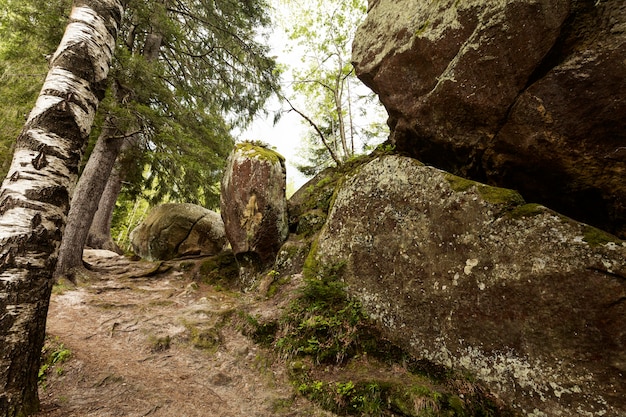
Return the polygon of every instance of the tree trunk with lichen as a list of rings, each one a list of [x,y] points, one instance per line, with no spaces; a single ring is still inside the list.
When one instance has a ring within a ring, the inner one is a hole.
[[[16,143],[12,164],[0,191],[0,417],[11,417],[31,414],[38,409],[37,381],[40,355],[44,340],[46,317],[53,280],[52,276],[69,206],[70,195],[78,173],[78,168],[91,128],[97,107],[104,94],[106,81],[122,12],[120,0],[76,0],[63,38],[50,63],[50,70],[38,99]]]

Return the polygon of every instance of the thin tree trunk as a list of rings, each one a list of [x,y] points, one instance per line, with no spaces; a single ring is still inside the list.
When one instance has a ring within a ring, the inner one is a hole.
[[[335,103],[335,108],[337,113],[338,121],[339,126],[338,126],[343,154],[342,162],[344,162],[351,156],[347,145],[346,130],[343,111],[342,98],[342,79],[337,78],[334,91],[333,89],[333,96]]]
[[[43,346],[47,310],[53,281],[52,276],[68,208],[71,191],[99,101],[104,95],[104,88],[122,12],[120,0],[76,0],[70,16],[70,21],[58,49],[51,60],[51,67],[39,97],[16,143],[12,164],[0,190],[0,417],[13,417],[31,414],[38,409],[37,381],[41,350]]]
[[[111,236],[111,226],[113,213],[117,199],[122,187],[123,176],[119,165],[113,168],[101,197],[88,234],[86,245],[91,248],[108,250],[120,253],[124,253],[121,249],[113,240]]]
[[[77,268],[82,268],[82,255],[92,221],[108,178],[110,174],[121,148],[123,137],[116,136],[117,131],[112,121],[108,118],[82,174],[72,197],[66,227],[59,251],[59,256],[54,277],[66,277],[73,280]]]
[[[120,153],[125,137],[120,136],[120,132],[113,127],[113,120],[108,118],[109,125],[102,132],[80,178],[75,192],[72,198],[66,231],[64,235],[60,250],[59,259],[54,276],[59,277],[63,276],[73,279],[76,271],[83,267],[82,260],[83,250],[87,242],[90,228],[97,210],[115,162]],[[158,58],[162,36],[155,34],[148,34],[142,53],[148,62]],[[132,137],[135,133],[128,133],[128,137]]]

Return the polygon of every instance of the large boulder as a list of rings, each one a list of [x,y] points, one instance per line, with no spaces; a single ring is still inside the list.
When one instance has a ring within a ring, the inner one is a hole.
[[[501,399],[528,416],[593,416],[616,417],[626,415],[626,245],[617,238],[585,224],[579,223],[537,204],[526,204],[517,192],[488,186],[451,175],[407,157],[383,156],[362,166],[344,180],[338,190],[326,224],[320,233],[314,254],[310,255],[306,265],[314,273],[343,266],[341,274],[351,294],[359,299],[387,336],[407,349],[418,358],[468,373],[484,383]]]
[[[224,248],[226,241],[223,222],[219,214],[197,205],[186,203],[167,203],[158,206],[151,210],[147,217],[132,231],[130,237],[134,252],[143,258],[151,260],[167,260],[189,255],[214,255],[218,253]]]
[[[221,184],[221,196],[220,205],[227,238],[238,261],[244,266],[259,269],[273,263],[280,248],[288,236],[288,223],[286,193],[286,174],[284,158],[273,150],[251,142],[244,142],[237,145],[228,158],[227,165]]]
[[[527,198],[622,236],[626,236],[626,126],[626,4],[623,0],[582,1],[576,0],[378,0],[371,2],[367,17],[357,32],[353,46],[353,60],[358,76],[377,93],[388,111],[392,142],[398,150],[453,173],[492,184],[517,189]]]

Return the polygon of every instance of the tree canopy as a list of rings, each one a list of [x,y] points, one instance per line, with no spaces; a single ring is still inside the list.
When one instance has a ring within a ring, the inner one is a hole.
[[[233,126],[245,126],[262,107],[265,101],[276,87],[275,63],[267,55],[268,49],[263,40],[263,29],[269,24],[268,7],[263,0],[246,1],[172,0],[128,0],[110,77],[112,86],[102,106],[93,136],[97,137],[107,113],[112,116],[120,133],[135,136],[137,148],[127,158],[131,193],[136,193],[145,187],[155,188],[152,198],[156,201],[163,198],[191,201],[213,206],[217,204],[216,189],[212,186],[218,181],[226,154],[230,151],[233,141],[230,131]],[[61,36],[69,12],[70,0],[53,0],[44,4],[34,0],[0,0],[3,7],[0,22],[0,113],[7,121],[0,132],[1,167],[6,174],[11,145],[23,124],[25,115],[34,101],[47,70],[46,56],[52,53]],[[151,61],[145,57],[154,35],[161,37],[156,59]]]
[[[43,2],[8,0],[0,0],[0,121],[0,174],[3,178],[8,171],[13,145],[22,128],[39,92],[48,71],[48,59],[58,45],[67,22],[71,0],[51,0]]]
[[[288,37],[291,52],[299,51],[300,63],[295,63],[284,71],[291,76],[285,93],[290,109],[298,113],[310,128],[309,133],[304,139],[304,154],[307,161],[298,167],[305,175],[312,175],[333,163],[340,164],[353,156],[366,150],[370,142],[383,136],[385,128],[383,112],[374,94],[357,79],[351,63],[351,47],[356,29],[366,14],[367,0],[342,0],[331,2],[324,0],[306,0],[296,2],[292,0],[277,0],[283,12],[280,20]]]

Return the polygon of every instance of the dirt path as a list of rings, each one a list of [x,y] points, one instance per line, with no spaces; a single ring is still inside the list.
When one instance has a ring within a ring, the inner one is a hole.
[[[49,372],[40,393],[43,408],[38,417],[139,416],[220,416],[225,417],[329,415],[295,394],[289,381],[283,364],[238,331],[237,318],[241,310],[274,314],[262,309],[273,309],[275,305],[265,305],[251,295],[217,290],[211,286],[194,283],[186,273],[173,269],[148,277],[131,277],[153,273],[157,264],[137,262],[95,251],[88,260],[97,271],[88,282],[53,295],[48,316],[48,335],[71,351],[70,359]]]

